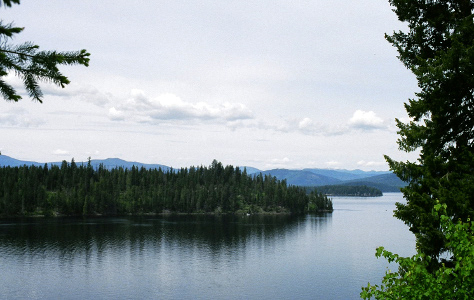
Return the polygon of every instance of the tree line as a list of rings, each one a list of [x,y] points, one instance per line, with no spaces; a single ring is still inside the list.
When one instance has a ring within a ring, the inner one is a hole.
[[[383,192],[376,188],[363,185],[354,186],[348,185],[326,185],[324,186],[319,186],[315,189],[319,192],[326,195],[337,196],[347,196],[368,197],[378,197],[383,196]]]
[[[48,215],[117,215],[121,214],[170,213],[303,213],[323,211],[332,211],[332,201],[325,196],[314,191],[307,194],[304,188],[290,185],[284,180],[278,180],[272,176],[259,174],[251,176],[238,167],[228,166],[224,167],[221,163],[214,160],[209,167],[193,167],[174,170],[150,169],[134,167],[130,169],[119,167],[108,170],[103,164],[94,169],[89,161],[85,164],[76,164],[74,159],[69,163],[64,160],[60,166],[41,166],[4,167],[0,169],[0,216]]]

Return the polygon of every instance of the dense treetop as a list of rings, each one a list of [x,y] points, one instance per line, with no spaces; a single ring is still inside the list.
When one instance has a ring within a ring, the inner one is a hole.
[[[98,214],[112,215],[119,214],[135,214],[168,212],[185,213],[299,213],[322,211],[332,211],[332,201],[325,196],[314,192],[307,194],[304,188],[287,185],[285,180],[281,181],[268,175],[259,174],[254,176],[247,175],[245,170],[223,165],[215,160],[210,167],[193,167],[176,170],[147,169],[134,167],[130,169],[116,168],[109,170],[102,165],[95,169],[90,165],[77,165],[74,160],[70,163],[63,161],[61,166],[42,167],[30,166],[0,168],[0,215],[9,216],[39,214],[87,215]]]

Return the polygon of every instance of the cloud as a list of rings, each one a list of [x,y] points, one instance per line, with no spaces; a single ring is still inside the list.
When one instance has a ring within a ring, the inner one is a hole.
[[[281,164],[282,163],[286,163],[290,162],[290,159],[287,157],[285,157],[281,159],[276,158],[271,160],[271,163],[277,163]]]
[[[93,156],[98,157],[96,156],[100,155],[100,151],[98,150],[96,150],[92,152],[90,151],[86,151],[85,154],[90,157]]]
[[[210,66],[209,71],[200,74],[200,78],[211,82],[230,83],[257,83],[275,81],[279,81],[283,82],[288,81],[291,77],[290,73],[281,63],[271,60],[254,59],[247,57],[245,59],[233,57],[227,57],[217,64]]]
[[[329,124],[316,123],[311,119],[306,117],[299,121],[294,121],[290,122],[290,127],[294,130],[306,135],[317,136],[315,135],[330,136],[334,136],[343,134],[348,132],[347,126],[333,124],[329,125]]]
[[[63,156],[69,156],[70,154],[70,152],[66,150],[61,149],[57,149],[54,151],[53,152],[54,155]]]
[[[109,110],[108,115],[109,119],[114,121],[118,121],[126,119],[125,118],[124,113],[122,111],[118,111],[115,107],[111,107]]]
[[[284,120],[280,120],[279,122],[269,122],[264,120],[254,119],[241,119],[239,120],[233,120],[226,122],[226,126],[232,130],[243,129],[254,129],[272,131],[284,133],[287,133],[291,131],[295,131],[295,126]]]
[[[366,161],[362,160],[357,162],[357,165],[361,167],[375,167],[386,166],[387,163],[384,161],[377,161],[379,162],[373,161]]]
[[[285,158],[277,158],[269,159],[265,165],[265,169],[282,168],[287,167],[291,162],[291,160],[287,157],[283,157]]]
[[[143,91],[135,89],[131,91],[131,96],[125,103],[109,109],[109,118],[112,120],[118,120],[131,119],[140,122],[147,122],[154,123],[164,121],[203,121],[232,122],[240,120],[253,119],[253,113],[244,105],[240,103],[233,103],[225,102],[217,105],[213,105],[205,102],[201,102],[193,103],[184,101],[176,95],[171,93],[166,93],[150,99]]]
[[[100,90],[91,84],[87,84],[72,82],[63,88],[51,83],[40,83],[40,88],[44,96],[43,99],[49,96],[52,96],[81,101],[91,103],[96,105],[102,107],[109,103],[112,96],[110,93],[105,93]],[[24,99],[28,99],[29,97],[25,89],[24,84],[20,78],[11,70],[8,75],[4,77],[4,80],[14,88]]]
[[[329,161],[325,163],[327,167],[332,168],[340,168],[342,164],[340,162],[336,161]]]
[[[226,125],[232,130],[247,128],[248,129],[255,129],[271,131],[282,133],[293,133],[298,132],[305,135],[316,136],[334,136],[343,134],[349,131],[348,125],[332,125],[317,123],[307,117],[300,119],[293,118],[289,119],[281,119],[271,122],[265,120],[257,119],[229,121]]]
[[[0,126],[11,127],[36,127],[46,122],[42,119],[37,117],[33,117],[29,114],[27,110],[20,108],[15,108],[6,112],[0,113]]]
[[[102,107],[109,103],[112,96],[110,93],[104,93],[94,86],[90,85],[82,84],[76,84],[74,82],[64,88],[59,87],[51,84],[41,86],[42,91],[45,96],[55,96],[65,98],[72,100],[77,100],[93,104]]]
[[[386,127],[384,123],[383,119],[379,118],[373,111],[370,111],[356,110],[353,115],[351,119],[349,121],[349,125],[354,128],[369,130],[376,129],[380,129]]]
[[[304,129],[310,127],[313,123],[311,119],[309,118],[305,118],[299,122],[298,126],[300,129]]]

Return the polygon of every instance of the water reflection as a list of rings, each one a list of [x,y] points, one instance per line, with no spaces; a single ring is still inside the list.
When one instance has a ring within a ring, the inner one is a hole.
[[[95,255],[94,263],[102,263],[105,255],[111,254],[120,255],[143,256],[150,252],[158,254],[164,251],[205,252],[215,258],[245,253],[247,247],[271,249],[284,240],[299,234],[309,229],[316,232],[322,230],[331,219],[331,213],[311,216],[267,215],[238,216],[228,215],[216,216],[204,215],[152,217],[99,218],[85,219],[64,218],[48,219],[0,220],[0,253],[5,256],[12,256],[19,260],[33,261],[39,259],[57,258],[61,264],[75,263],[76,258],[83,257],[87,266]]]
[[[359,299],[360,286],[365,286],[368,282],[377,283],[385,272],[386,262],[374,258],[375,247],[382,245],[405,256],[413,254],[414,239],[402,222],[392,217],[395,202],[402,200],[400,193],[376,199],[333,199],[336,209],[333,214],[298,216],[271,215],[267,216],[182,216],[73,219],[69,218],[14,220],[0,219],[0,299],[303,299]]]
[[[47,299],[51,298],[72,299],[102,298],[127,299],[135,298],[186,299],[205,299],[214,298],[237,299],[283,299],[288,298],[313,299],[316,291],[329,293],[334,279],[342,275],[329,272],[338,272],[334,265],[333,251],[329,251],[334,234],[329,232],[332,226],[333,214],[302,216],[280,215],[249,216],[211,215],[105,218],[76,219],[70,218],[13,220],[0,220],[0,270],[2,274],[1,290],[10,299]],[[77,291],[72,296],[70,289]]]

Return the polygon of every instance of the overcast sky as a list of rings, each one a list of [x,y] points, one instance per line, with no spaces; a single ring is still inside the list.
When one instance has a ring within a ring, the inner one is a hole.
[[[274,168],[334,168],[376,170],[389,170],[382,155],[386,154],[398,159],[414,159],[398,150],[395,118],[407,119],[403,104],[417,89],[415,77],[398,61],[396,51],[384,38],[384,34],[403,28],[387,1],[380,0],[291,0],[220,1],[214,0],[132,1],[118,0],[46,1],[22,0],[21,5],[6,9],[2,7],[0,17],[4,22],[12,22],[26,29],[12,42],[34,41],[43,50],[74,50],[87,49],[91,54],[90,66],[61,67],[62,72],[73,82],[62,90],[45,82],[41,86],[45,95],[43,104],[31,101],[26,95],[19,103],[0,101],[0,152],[13,158],[43,162],[50,161],[99,159],[113,157],[148,163],[158,163],[174,167],[210,165],[214,158],[226,165],[253,166],[264,170]],[[12,76],[9,81],[21,91],[21,83]]]

